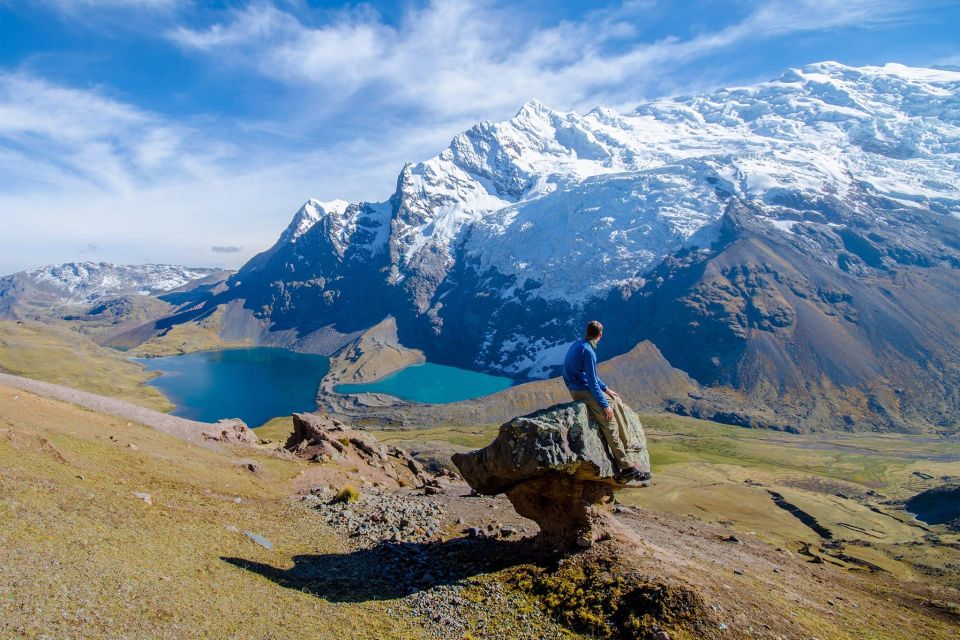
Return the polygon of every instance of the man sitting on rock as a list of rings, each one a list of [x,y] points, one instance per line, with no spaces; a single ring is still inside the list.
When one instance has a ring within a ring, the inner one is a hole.
[[[596,371],[596,346],[603,335],[603,325],[595,319],[587,324],[584,337],[573,343],[566,354],[563,370],[564,381],[574,400],[585,402],[593,418],[598,422],[611,454],[619,470],[619,482],[625,482],[650,480],[651,475],[632,464],[627,453],[629,442],[627,427],[627,419],[623,412],[623,404],[620,396],[600,379]]]

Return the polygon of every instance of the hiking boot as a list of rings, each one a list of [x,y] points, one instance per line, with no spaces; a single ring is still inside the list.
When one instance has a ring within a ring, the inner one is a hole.
[[[650,480],[652,477],[652,473],[641,470],[639,467],[632,467],[621,471],[617,479],[620,483],[624,484],[632,482],[642,482]]]

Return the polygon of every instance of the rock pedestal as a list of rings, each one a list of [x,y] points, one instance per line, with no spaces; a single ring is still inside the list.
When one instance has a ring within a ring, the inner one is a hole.
[[[542,543],[552,548],[588,546],[603,533],[602,525],[617,489],[632,486],[645,486],[649,483],[619,484],[616,479],[616,469],[598,425],[591,420],[585,403],[575,402],[554,406],[528,415],[515,418],[501,426],[497,438],[487,447],[470,453],[453,455],[453,460],[466,481],[479,493],[490,495],[505,493],[519,514],[535,521],[540,526]],[[644,471],[649,471],[649,457],[642,425],[634,412],[625,407],[628,419],[626,448],[632,463]]]

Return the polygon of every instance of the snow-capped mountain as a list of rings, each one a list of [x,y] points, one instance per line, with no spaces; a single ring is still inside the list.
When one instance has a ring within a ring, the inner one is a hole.
[[[167,292],[218,273],[223,270],[152,264],[140,265],[116,265],[100,262],[80,262],[47,266],[14,274],[0,278],[0,298],[6,298],[8,302],[25,297],[36,298],[49,305],[91,305],[103,299],[129,295],[147,296]]]
[[[397,318],[402,340],[425,349],[434,359],[535,378],[550,374],[586,316],[608,317],[615,312],[622,326],[612,348],[623,353],[639,340],[657,337],[666,357],[704,383],[744,386],[743,362],[757,340],[797,341],[804,312],[763,283],[742,287],[761,265],[778,288],[787,276],[777,259],[797,272],[791,293],[801,307],[815,298],[826,316],[855,318],[849,288],[870,278],[895,278],[903,267],[947,270],[929,286],[952,287],[960,262],[960,72],[895,66],[853,68],[830,62],[791,69],[768,83],[652,102],[624,114],[598,108],[584,115],[556,111],[531,100],[508,122],[483,122],[456,137],[437,157],[402,168],[394,195],[383,203],[307,202],[273,247],[249,262],[216,303],[237,298],[272,331],[293,329],[301,336],[320,329],[347,333],[370,326],[389,313]],[[726,346],[688,340],[706,352],[692,355],[649,323],[649,303],[670,289],[675,295],[659,307],[683,303],[668,323],[683,315],[693,328],[717,321],[733,332]],[[860,317],[842,328],[862,350],[879,334]],[[728,283],[705,293],[706,280],[716,270]],[[740,263],[720,267],[736,245]],[[736,243],[753,238],[750,252]],[[911,338],[923,342],[925,334],[910,331]]]

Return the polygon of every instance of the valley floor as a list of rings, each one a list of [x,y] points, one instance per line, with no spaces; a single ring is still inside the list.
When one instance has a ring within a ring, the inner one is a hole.
[[[956,588],[958,544],[945,530],[923,532],[914,524],[889,527],[884,514],[903,514],[887,501],[901,499],[930,477],[960,475],[954,443],[838,438],[818,450],[780,434],[727,429],[697,422],[647,416],[657,477],[653,488],[624,495],[616,517],[624,537],[557,564],[540,556],[527,540],[537,527],[517,516],[504,498],[472,498],[464,485],[449,484],[446,494],[428,496],[409,488],[393,493],[364,482],[361,469],[306,462],[276,451],[275,445],[202,447],[142,425],[13,388],[0,388],[0,638],[119,638],[550,638],[605,637],[587,626],[593,604],[576,599],[578,591],[602,590],[610,575],[595,569],[614,556],[625,574],[642,576],[663,593],[694,593],[704,607],[698,627],[663,621],[673,638],[951,638],[960,630],[960,597]],[[351,535],[358,527],[378,522],[386,503],[436,515],[438,532],[430,540],[401,542]],[[840,521],[872,532],[863,520],[874,514],[889,533],[883,544],[864,546],[854,534],[825,540],[772,500],[768,488],[809,512],[829,531],[841,531]],[[422,449],[484,445],[493,434],[491,429],[383,434]],[[351,482],[362,494],[348,509],[330,502],[327,492]],[[942,555],[941,574],[924,574],[917,556],[931,549]],[[494,532],[515,528],[505,537],[465,536],[467,527]],[[271,437],[282,438],[284,424],[273,423]],[[869,563],[851,560],[870,552]]]

